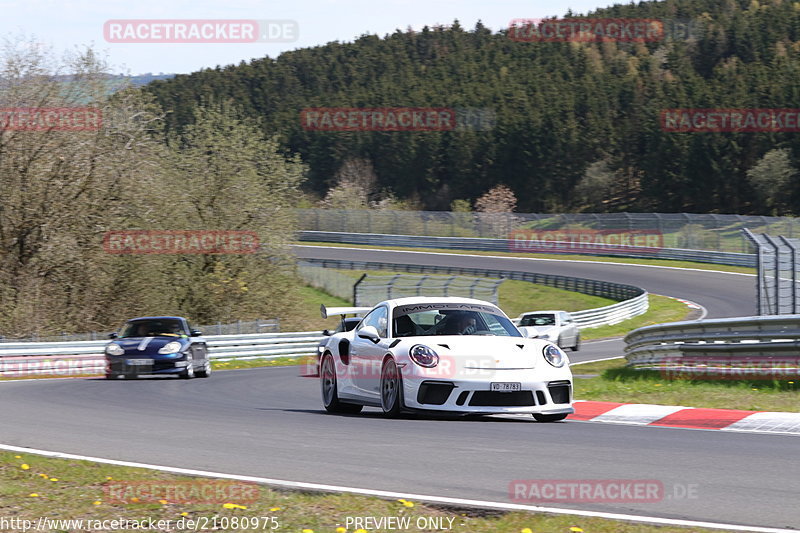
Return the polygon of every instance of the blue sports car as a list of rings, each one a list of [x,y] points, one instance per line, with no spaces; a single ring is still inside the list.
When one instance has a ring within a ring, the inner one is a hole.
[[[105,347],[106,368],[105,375],[106,379],[114,379],[121,375],[128,379],[143,375],[175,374],[186,380],[195,377],[209,377],[211,370],[206,341],[201,337],[201,331],[192,330],[186,318],[162,316],[137,318],[127,321],[120,331],[109,336],[114,340]]]

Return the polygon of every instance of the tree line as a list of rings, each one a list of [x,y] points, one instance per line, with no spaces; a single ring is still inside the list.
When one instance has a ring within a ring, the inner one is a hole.
[[[194,122],[194,108],[212,99],[230,99],[267,134],[277,134],[284,149],[300,155],[310,168],[304,190],[324,199],[348,161],[365,162],[374,172],[375,192],[425,209],[446,210],[457,200],[472,202],[497,185],[507,185],[518,198],[518,210],[536,212],[577,211],[719,212],[749,214],[797,214],[800,198],[797,132],[669,132],[660,127],[661,111],[678,108],[794,108],[800,100],[800,3],[783,0],[667,0],[616,6],[590,13],[591,17],[656,19],[673,23],[691,23],[690,33],[649,42],[534,42],[510,39],[507,29],[493,32],[479,23],[469,31],[456,22],[448,26],[394,32],[387,36],[363,35],[351,42],[336,42],[224,67],[219,67],[151,83],[145,88],[167,112],[166,132],[179,132]],[[425,107],[492,110],[493,127],[443,131],[314,131],[302,128],[300,117],[305,108]]]

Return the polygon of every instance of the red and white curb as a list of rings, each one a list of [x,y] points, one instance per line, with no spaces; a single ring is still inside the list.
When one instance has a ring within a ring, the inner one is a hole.
[[[698,408],[644,404],[628,404],[612,402],[582,401],[576,400],[573,405],[576,413],[569,415],[568,420],[681,428],[800,435],[800,413],[768,412],[722,409]]]

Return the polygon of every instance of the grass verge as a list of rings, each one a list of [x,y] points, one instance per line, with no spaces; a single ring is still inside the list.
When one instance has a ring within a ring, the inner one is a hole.
[[[579,376],[595,376],[586,378],[576,377],[574,385],[576,399],[586,400],[667,405],[679,405],[688,407],[732,409],[763,411],[800,412],[800,380],[713,380],[669,379],[657,371],[631,369],[626,367],[626,359],[614,359],[602,362],[573,365],[572,372]]]
[[[0,452],[0,510],[5,517],[34,521],[31,528],[44,516],[52,520],[85,520],[82,526],[49,523],[49,531],[82,531],[107,529],[85,521],[130,520],[141,524],[150,521],[169,520],[170,528],[157,528],[163,531],[200,530],[249,531],[258,530],[305,533],[354,533],[355,527],[346,528],[348,517],[409,517],[415,531],[441,531],[434,525],[437,519],[448,530],[459,533],[582,532],[602,533],[687,532],[684,528],[664,527],[566,515],[549,515],[544,513],[483,511],[446,508],[404,500],[388,500],[349,494],[308,493],[270,489],[266,486],[248,487],[238,492],[253,495],[245,501],[221,499],[215,489],[222,483],[208,478],[179,476],[151,470],[9,452]],[[214,503],[182,503],[165,499],[149,502],[143,497],[137,502],[132,501],[148,482],[153,482],[154,494],[168,496],[193,486],[199,495],[203,487],[212,487]],[[417,527],[417,520],[428,522],[431,527]],[[370,528],[371,533],[397,529]],[[204,527],[189,527],[189,519]],[[104,491],[104,486],[118,488]]]
[[[615,263],[634,264],[717,271],[753,274],[757,271],[753,268],[684,261],[608,256],[602,256],[567,254],[544,254],[505,252],[460,250],[429,248],[394,248],[382,246],[316,242],[303,242],[294,243],[298,245],[374,249],[391,249],[401,251],[411,251],[456,254],[531,258],[561,260],[573,260]]]

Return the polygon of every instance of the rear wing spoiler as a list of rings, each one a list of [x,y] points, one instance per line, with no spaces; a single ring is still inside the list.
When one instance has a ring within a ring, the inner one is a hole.
[[[323,303],[320,308],[321,315],[324,320],[332,316],[351,314],[364,314],[372,310],[372,307],[335,307],[327,308]]]

